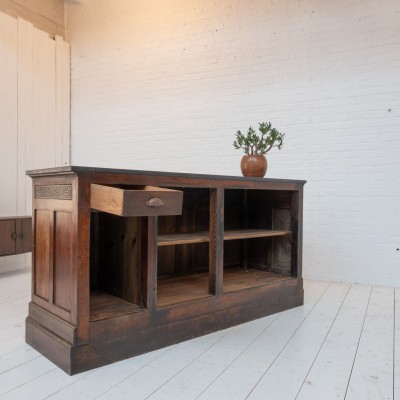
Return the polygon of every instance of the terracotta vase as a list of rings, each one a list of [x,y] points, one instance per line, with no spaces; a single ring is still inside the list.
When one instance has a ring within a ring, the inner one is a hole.
[[[241,161],[241,169],[243,176],[248,177],[264,177],[266,173],[267,169],[267,158],[263,155],[244,155]]]

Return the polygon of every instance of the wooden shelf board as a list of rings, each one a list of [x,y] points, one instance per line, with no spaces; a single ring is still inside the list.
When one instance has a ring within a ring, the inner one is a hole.
[[[158,295],[157,306],[161,307],[190,301],[211,296],[208,292],[209,273],[202,273],[187,276],[165,279],[158,279]],[[293,277],[260,270],[249,269],[245,269],[237,267],[224,270],[224,279],[223,292],[227,293],[273,283],[280,281],[294,279]]]
[[[197,231],[199,232],[183,233],[161,234],[158,237],[157,246],[166,246],[182,244],[209,242],[209,231]],[[242,229],[240,230],[230,230],[224,232],[224,240],[230,240],[245,239],[265,237],[273,237],[277,236],[290,235],[292,231],[286,230],[255,229]]]
[[[157,289],[157,303],[158,307],[161,307],[174,304],[181,303],[198,299],[211,296],[208,292],[208,273],[199,273],[201,274],[196,274],[172,278],[162,278],[158,280]]]
[[[236,268],[233,268],[224,270],[224,279],[223,292],[227,293],[250,288],[264,285],[286,280],[296,279],[292,277],[287,275],[278,274],[266,271],[252,269]]]
[[[138,312],[144,310],[137,305],[138,304],[131,303],[123,299],[98,290],[95,290],[90,292],[90,322],[94,321],[106,319],[114,317]]]
[[[209,277],[207,272],[179,277],[171,278],[162,278],[158,280],[157,297],[157,303],[158,307],[162,307],[182,303],[212,296],[208,293]],[[224,270],[224,278],[223,292],[227,293],[250,288],[269,284],[284,280],[295,279],[290,276],[273,273],[265,271],[235,267]],[[135,304],[101,291],[91,291],[90,300],[90,320],[91,322],[139,312],[144,310]]]

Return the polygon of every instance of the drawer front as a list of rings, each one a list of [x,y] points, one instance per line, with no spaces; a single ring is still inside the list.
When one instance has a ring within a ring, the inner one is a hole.
[[[178,215],[182,213],[182,205],[183,193],[179,191],[165,190],[157,190],[160,188],[154,188],[153,190],[133,191],[126,191],[124,198],[124,215],[139,216]]]
[[[119,187],[91,184],[91,208],[116,215],[129,217],[130,216],[151,216],[174,215],[178,215],[182,213],[183,192],[164,188],[149,186],[144,186],[136,188],[126,187]]]

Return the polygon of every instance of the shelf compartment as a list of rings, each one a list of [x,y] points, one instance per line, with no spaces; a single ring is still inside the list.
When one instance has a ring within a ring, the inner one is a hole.
[[[158,280],[157,295],[157,305],[160,307],[191,301],[212,296],[208,293],[209,283],[209,273],[200,273],[198,274],[194,274],[171,278],[161,278]]]
[[[238,268],[229,268],[224,270],[224,286],[223,293],[235,292],[236,291],[264,285],[286,280],[296,279],[290,276],[266,271],[251,269],[247,269],[236,267]]]
[[[91,208],[97,210],[124,217],[139,216],[180,215],[182,212],[183,192],[175,190],[151,186],[124,186],[120,185],[112,186],[91,184],[91,193],[90,204]]]
[[[208,292],[209,273],[200,273],[185,276],[165,279],[160,279],[158,283],[158,298],[157,303],[158,307],[162,307],[195,300],[203,298],[212,297]],[[224,293],[232,292],[270,284],[280,281],[295,279],[291,276],[273,273],[271,272],[237,267],[224,270]]]
[[[200,232],[182,233],[160,234],[158,238],[157,246],[169,246],[174,245],[196,243],[209,242],[209,232],[205,231],[198,231]],[[229,230],[224,232],[224,241],[232,240],[257,238],[264,237],[270,237],[290,235],[292,231],[288,230],[253,229],[238,229],[236,230]]]
[[[92,290],[90,294],[90,320],[91,322],[110,318],[118,316],[130,314],[138,312],[143,311],[143,309],[139,307],[139,305],[126,301],[121,298],[114,296],[99,290]]]

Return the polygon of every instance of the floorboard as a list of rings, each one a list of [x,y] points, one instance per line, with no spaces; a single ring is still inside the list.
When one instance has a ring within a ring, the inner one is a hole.
[[[345,399],[350,400],[380,399],[385,400],[393,400],[393,356],[394,344],[393,340],[394,334],[393,328],[394,324],[394,288],[373,287],[372,291],[354,363]]]
[[[343,399],[346,393],[346,390],[353,364],[371,292],[371,287],[365,286],[353,285],[350,289],[342,306],[324,342],[307,375],[297,396],[297,400],[318,400],[322,399],[326,400]]]
[[[307,317],[304,322],[296,331],[289,341],[282,349],[280,353],[253,389],[248,398],[252,400],[259,399],[265,400],[265,393],[269,393],[274,400],[282,399],[283,400],[295,398],[324,340],[344,300],[349,289],[349,286],[344,284],[331,284],[328,289]]]
[[[236,400],[245,399],[275,360],[284,347],[291,339],[329,287],[329,283],[311,283],[308,288],[305,294],[305,302],[304,306],[278,314],[276,319],[262,333],[254,342],[250,342],[248,347],[218,376],[209,385],[200,395],[198,399],[205,400],[222,399],[225,397],[229,399]]]
[[[264,399],[305,400],[335,399],[350,400],[400,400],[400,289],[313,281],[305,281],[305,302],[303,306],[113,364],[70,377],[24,342],[24,326],[30,294],[30,272],[0,275],[0,400],[38,400],[143,399],[226,400]],[[100,296],[93,303],[93,314],[96,319],[96,301],[107,301],[111,312],[125,312],[126,305]],[[236,276],[232,282],[240,285],[240,277]]]

